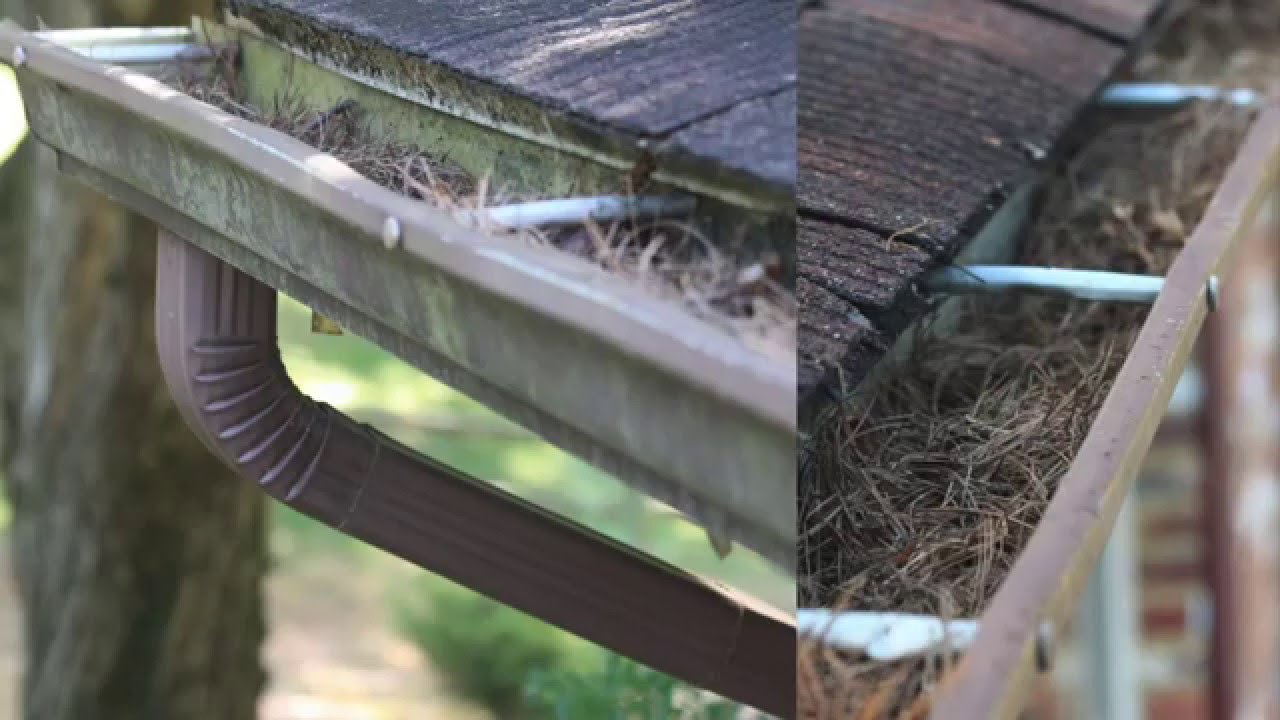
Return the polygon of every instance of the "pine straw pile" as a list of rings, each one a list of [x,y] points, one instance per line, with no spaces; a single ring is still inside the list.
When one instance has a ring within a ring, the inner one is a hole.
[[[958,299],[958,318],[942,332],[916,331],[912,350],[849,400],[840,416],[818,428],[800,478],[799,606],[926,613],[945,617],[979,617],[1031,535],[1098,410],[1146,314],[1146,308],[1011,294]],[[1198,221],[1247,126],[1248,112],[1204,106],[1143,123],[1109,124],[1047,188],[1039,214],[1025,241],[1020,263],[1163,274]],[[801,718],[924,717],[930,693],[951,663],[946,653],[887,664],[808,644],[801,649],[798,680]]]
[[[1280,40],[1280,12],[1274,0],[1179,0],[1170,28],[1153,48],[1140,59],[1133,72],[1142,79],[1191,83],[1221,84],[1265,90],[1280,77],[1280,55],[1275,44]]]
[[[797,318],[794,297],[782,275],[782,262],[771,253],[718,246],[691,222],[674,219],[632,219],[603,226],[596,223],[516,232],[491,224],[480,223],[487,232],[530,243],[548,245],[578,256],[634,283],[653,294],[678,303],[700,319],[734,334],[747,346],[772,357],[793,358]],[[212,72],[198,72],[193,68],[179,68],[169,80],[188,95],[234,115],[276,129],[333,156],[367,178],[394,191],[450,211],[474,224],[475,211],[501,204],[541,199],[513,195],[486,177],[477,178],[446,158],[377,134],[356,103],[347,100],[322,113],[306,107],[301,98],[287,91],[265,110],[248,103],[239,92],[233,64],[223,59]]]

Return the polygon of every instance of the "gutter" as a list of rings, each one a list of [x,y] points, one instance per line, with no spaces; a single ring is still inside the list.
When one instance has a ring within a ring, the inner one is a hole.
[[[944,679],[934,700],[931,718],[1014,718],[1020,715],[1039,671],[1054,653],[1052,638],[1069,625],[1167,407],[1210,308],[1207,287],[1214,274],[1222,278],[1224,296],[1238,273],[1237,255],[1271,193],[1280,170],[1280,105],[1269,99],[1256,120],[1198,226],[1164,278],[1163,286],[1101,409],[1030,540],[980,619],[981,625],[969,651],[952,674]]]
[[[75,38],[29,33],[0,21],[0,61],[13,62],[33,135],[57,152],[60,171],[104,194],[394,354],[567,451],[679,510],[713,533],[760,553],[788,573],[794,565],[795,359],[757,353],[738,338],[671,303],[566,253],[487,234],[456,216],[386,189],[293,138],[217,110],[132,69],[100,65],[85,55],[105,48],[170,44],[180,31],[107,33],[101,42],[82,30]]]
[[[753,540],[778,562],[793,557],[794,373],[787,363],[764,358],[690,315],[563,253],[490,236],[431,206],[395,194],[296,140],[209,107],[137,71],[95,63],[95,54],[153,65],[186,30],[30,33],[0,20],[0,61],[14,64],[33,135],[58,153],[59,170],[154,220],[162,229],[158,242],[156,341],[165,381],[186,422],[218,459],[280,501],[346,534],[669,675],[773,714],[789,716],[794,709],[794,621],[789,615],[668,565],[415,452],[299,391],[282,364],[276,340],[277,288],[535,431],[605,469],[631,468],[620,477],[703,518],[741,519],[735,539]],[[710,483],[750,482],[748,491],[717,493]]]

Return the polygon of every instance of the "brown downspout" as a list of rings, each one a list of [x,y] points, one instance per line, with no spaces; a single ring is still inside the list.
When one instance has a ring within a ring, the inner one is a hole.
[[[316,519],[490,597],[669,674],[780,717],[795,716],[795,632],[793,622],[780,612],[750,604],[700,579],[663,564],[420,455],[334,409],[302,395],[286,373],[276,343],[276,295],[272,289],[178,237],[159,232],[156,310],[157,347],[168,386],[186,421],[212,451],[240,475],[259,484],[271,496]]]

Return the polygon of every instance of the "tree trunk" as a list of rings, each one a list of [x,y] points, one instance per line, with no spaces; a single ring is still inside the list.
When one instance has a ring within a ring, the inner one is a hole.
[[[256,488],[233,477],[186,428],[168,397],[155,354],[153,320],[155,233],[149,222],[58,176],[51,152],[29,140],[0,171],[0,461],[13,514],[11,547],[16,581],[23,604],[26,654],[23,700],[24,716],[32,720],[252,719],[265,678],[259,656],[264,629],[261,581],[266,569],[263,496]],[[182,24],[203,8],[187,0],[117,0],[113,3],[82,0],[0,0],[0,13],[33,28],[40,20],[52,27],[112,24]]]

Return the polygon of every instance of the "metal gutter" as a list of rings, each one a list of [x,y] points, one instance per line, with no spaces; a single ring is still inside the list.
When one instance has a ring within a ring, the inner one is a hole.
[[[635,139],[614,138],[615,162],[590,154],[572,153],[556,143],[546,144],[510,131],[507,125],[480,122],[468,112],[454,113],[454,104],[424,103],[420,87],[440,88],[437,80],[464,94],[466,107],[482,107],[506,117],[507,95],[488,96],[489,86],[464,80],[461,88],[446,78],[413,76],[394,78],[392,74],[374,73],[374,78],[344,71],[345,64],[294,52],[285,45],[247,29],[195,18],[193,25],[210,43],[234,45],[239,51],[235,82],[247,101],[267,108],[283,96],[315,112],[324,112],[342,103],[354,103],[375,134],[444,156],[476,177],[493,177],[506,193],[541,198],[625,193],[647,176],[646,192],[696,195],[698,224],[708,229],[708,239],[715,243],[723,239],[730,245],[740,241],[776,252],[788,268],[795,266],[794,209],[790,202],[756,202],[745,196],[738,202],[695,190],[718,179],[719,188],[738,195],[731,179],[710,173],[697,185],[673,184],[663,168],[671,166],[656,146],[643,151]],[[556,116],[534,108],[534,116],[524,116],[523,125],[558,137],[574,135],[571,129],[554,130]],[[369,65],[367,56],[344,56],[360,65]],[[657,169],[650,171],[650,156],[656,159]],[[398,60],[388,57],[387,62],[398,67]]]
[[[1192,237],[1167,274],[1165,283],[1097,418],[1029,543],[984,614],[977,637],[955,672],[945,680],[933,703],[932,718],[1017,718],[1029,695],[1037,669],[1037,649],[1052,651],[1050,638],[1073,617],[1075,609],[1158,426],[1208,311],[1206,288],[1212,275],[1222,275],[1224,286],[1230,282],[1235,254],[1271,192],[1280,166],[1280,106],[1273,100],[1265,105]]]
[[[790,619],[635,552],[405,448],[374,429],[302,394],[287,375],[276,342],[276,292],[167,231],[160,231],[156,299],[156,339],[164,376],[182,415],[207,446],[229,466],[279,500],[312,517],[493,598],[665,672],[781,716],[794,708],[791,650],[796,632]]]
[[[228,263],[299,299],[351,331],[363,335],[547,439],[689,515],[715,533],[742,543],[789,570],[794,564],[795,358],[768,358],[686,312],[571,256],[475,231],[434,207],[400,196],[360,176],[338,161],[280,133],[228,115],[135,71],[100,65],[7,22],[0,24],[0,59],[21,59],[16,70],[33,134],[59,152],[63,170],[149,217]],[[384,245],[387,227],[395,227],[393,242]]]

